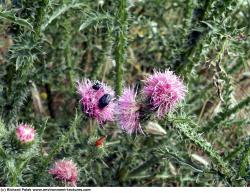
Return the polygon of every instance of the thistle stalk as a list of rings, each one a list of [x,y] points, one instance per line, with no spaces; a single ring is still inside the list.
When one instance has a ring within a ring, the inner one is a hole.
[[[105,72],[104,68],[105,68],[108,58],[110,56],[113,44],[112,39],[112,37],[111,30],[108,30],[105,35],[104,38],[103,46],[103,50],[101,54],[100,59],[97,65],[94,66],[93,69],[91,77],[94,79],[95,79],[99,78],[100,74]]]
[[[65,45],[66,43],[65,48],[65,57],[66,63],[69,69],[68,70],[68,76],[70,83],[71,88],[75,87],[74,86],[74,74],[72,68],[72,57],[70,44],[71,40],[71,25],[69,19],[69,17],[66,17],[64,22],[65,32],[65,40],[66,38]]]
[[[218,170],[218,172],[225,176],[226,179],[230,180],[234,175],[232,171],[234,171],[230,167],[227,162],[225,162],[219,154],[212,146],[212,145],[203,138],[190,127],[188,125],[180,124],[176,124],[176,126],[179,130],[183,136],[189,139],[202,149],[204,151],[208,154],[215,164]]]
[[[175,56],[173,64],[175,69],[179,69],[183,67],[188,61],[189,56],[193,53],[197,46],[199,42],[199,41],[204,33],[203,31],[197,30],[197,29],[201,24],[199,23],[203,20],[208,7],[209,7],[210,1],[211,0],[198,0],[197,3],[192,12],[192,16],[191,23],[189,28],[189,32],[187,34],[185,42],[183,47],[181,48],[179,53]]]
[[[49,0],[41,0],[37,3],[39,3],[39,7],[37,11],[37,15],[35,25],[34,23],[34,28],[36,39],[38,39],[41,35],[41,30],[42,24],[44,20],[46,11],[46,8],[49,2]]]
[[[119,26],[119,28],[117,36],[117,45],[115,49],[115,53],[116,69],[116,95],[120,96],[122,91],[123,71],[123,66],[125,62],[126,58],[127,35],[127,21],[128,15],[127,0],[119,0],[119,7],[117,15],[117,19]]]

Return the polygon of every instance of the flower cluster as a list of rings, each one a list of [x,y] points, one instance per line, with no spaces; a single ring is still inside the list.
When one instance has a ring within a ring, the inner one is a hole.
[[[142,125],[144,127],[144,131],[153,133],[159,135],[165,134],[165,130],[155,123],[149,121],[150,116],[155,114],[157,118],[162,118],[165,114],[174,109],[177,103],[184,99],[187,90],[181,79],[171,71],[168,70],[164,72],[156,72],[148,77],[144,82],[144,86],[140,94],[140,98],[138,99],[137,93],[133,87],[124,88],[122,95],[116,100],[114,90],[102,82],[85,79],[78,82],[77,87],[78,94],[80,95],[80,103],[83,111],[87,116],[96,120],[101,125],[109,121],[117,121],[122,130],[129,134],[139,133],[143,133]],[[72,186],[76,186],[78,175],[78,168],[72,160],[60,160],[55,162],[52,168],[47,171],[54,177],[54,178]],[[22,144],[26,144],[35,141],[36,130],[31,125],[25,124],[19,124],[16,128],[15,135],[16,133],[16,139]],[[98,149],[97,153],[100,154],[105,144],[106,136],[101,136],[99,139],[95,140],[94,145]],[[148,124],[141,124],[145,122]]]
[[[73,186],[77,186],[76,185],[77,180],[78,172],[76,165],[73,162],[72,160],[58,160],[60,161],[55,162],[53,168],[52,167],[49,171],[49,173],[53,175],[54,178],[68,183]]]
[[[167,113],[174,109],[177,103],[184,99],[187,92],[187,90],[182,80],[171,71],[167,70],[164,72],[156,72],[145,80],[145,85],[141,92],[142,96],[145,100],[139,103],[136,100],[136,92],[130,88],[125,88],[122,94],[119,98],[117,104],[115,103],[114,96],[114,91],[108,86],[100,82],[94,82],[85,79],[81,82],[78,82],[78,93],[82,96],[80,101],[84,113],[90,117],[96,119],[98,123],[102,124],[108,121],[114,121],[114,117],[115,117],[122,130],[123,130],[130,134],[135,133],[142,132],[140,121],[147,113],[156,113],[157,118],[162,118]]]
[[[33,141],[35,137],[35,129],[31,126],[27,124],[19,124],[16,129],[16,136],[18,140],[22,143],[28,143]]]

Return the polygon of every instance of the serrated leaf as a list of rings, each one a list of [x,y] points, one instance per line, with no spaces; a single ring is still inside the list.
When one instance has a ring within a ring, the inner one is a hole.
[[[86,7],[86,5],[82,3],[78,3],[74,4],[64,5],[55,10],[51,16],[49,16],[47,21],[43,24],[41,28],[43,32],[46,29],[49,24],[57,18],[64,14],[66,12],[71,9],[78,9],[82,7]]]
[[[0,18],[2,18],[9,21],[17,24],[26,28],[30,30],[33,30],[33,26],[26,20],[15,16],[14,13],[13,13],[9,11],[0,11]]]
[[[80,28],[79,26],[79,31],[80,31],[94,24],[97,24],[104,21],[105,20],[113,20],[113,17],[111,15],[107,14],[94,13],[90,13],[87,17],[85,22],[81,24]]]
[[[245,149],[242,155],[239,169],[239,173],[241,177],[246,177],[247,175],[247,168],[249,167],[250,163],[250,145],[248,144]]]
[[[209,23],[205,21],[201,21],[201,23],[203,23],[208,26],[211,30],[216,31],[216,28],[214,27]]]

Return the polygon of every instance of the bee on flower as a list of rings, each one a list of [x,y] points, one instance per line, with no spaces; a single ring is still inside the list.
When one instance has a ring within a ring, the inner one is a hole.
[[[114,121],[114,115],[115,101],[114,92],[112,88],[101,82],[97,81],[92,81],[88,79],[84,79],[83,81],[79,81],[77,84],[77,91],[80,96],[81,97],[80,102],[82,109],[82,110],[87,116],[92,118],[96,120],[99,124],[103,124],[107,122],[108,121]]]

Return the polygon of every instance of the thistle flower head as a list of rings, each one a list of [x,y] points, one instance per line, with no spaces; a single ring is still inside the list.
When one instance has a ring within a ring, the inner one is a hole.
[[[99,124],[102,124],[108,121],[113,121],[114,119],[114,110],[115,106],[114,99],[114,92],[112,88],[101,82],[94,82],[87,79],[84,80],[78,83],[77,88],[78,93],[81,97],[80,102],[81,103],[83,112],[88,116],[92,118],[96,119]]]
[[[78,171],[76,166],[73,162],[72,160],[60,160],[56,162],[55,161],[53,168],[52,167],[49,171],[49,173],[53,175],[54,178],[62,181],[67,182],[71,185],[74,186],[76,186]]]
[[[123,92],[118,101],[117,108],[117,119],[119,124],[122,129],[123,130],[130,134],[140,132],[142,132],[141,126],[139,120],[139,110],[140,108],[136,101],[136,94],[133,89],[129,88],[125,88]]]
[[[18,140],[22,143],[26,143],[31,142],[34,140],[35,136],[35,129],[31,126],[27,124],[19,124],[16,129],[16,136]]]
[[[171,71],[167,70],[164,72],[156,72],[152,75],[151,75],[146,79],[144,89],[143,87],[143,92],[148,100],[150,104],[152,107],[151,111],[152,110],[157,112],[157,116],[160,118],[173,109],[174,106],[185,97],[187,90],[181,79]]]

